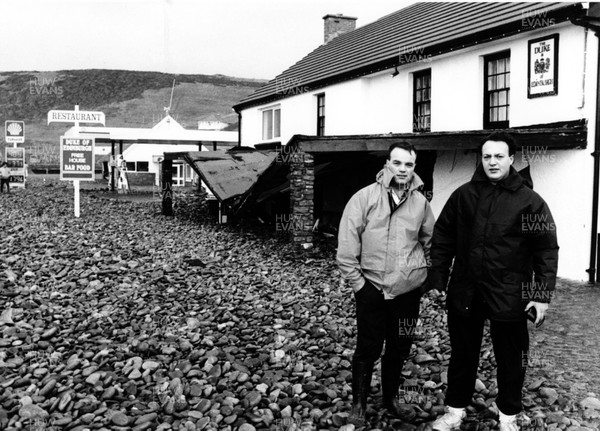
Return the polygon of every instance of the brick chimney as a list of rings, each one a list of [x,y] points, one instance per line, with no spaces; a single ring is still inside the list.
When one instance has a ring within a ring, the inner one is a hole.
[[[324,43],[326,44],[332,40],[336,37],[342,34],[346,33],[355,29],[356,23],[357,18],[344,16],[341,14],[329,14],[323,17],[324,23]]]

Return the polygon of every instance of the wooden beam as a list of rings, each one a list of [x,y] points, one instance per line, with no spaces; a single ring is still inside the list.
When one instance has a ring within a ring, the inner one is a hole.
[[[310,153],[343,152],[363,152],[367,151],[386,152],[392,142],[405,141],[412,144],[419,150],[471,150],[476,149],[481,141],[493,131],[490,130],[479,130],[475,131],[438,132],[419,134],[399,134],[321,137],[303,136],[296,139],[301,151]],[[576,128],[528,129],[507,129],[516,139],[519,147],[530,147],[534,146],[552,149],[584,149],[587,145],[587,128]]]

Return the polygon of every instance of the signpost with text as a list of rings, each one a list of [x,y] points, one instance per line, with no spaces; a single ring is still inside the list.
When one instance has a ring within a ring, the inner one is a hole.
[[[47,120],[49,124],[53,122],[62,122],[75,123],[77,127],[79,123],[92,123],[105,125],[105,115],[103,112],[95,111],[79,111],[77,105],[74,111],[54,110],[49,111]]]
[[[17,144],[23,144],[25,141],[24,130],[25,126],[23,121],[7,120],[5,123],[5,142],[8,144],[13,144],[13,148],[8,147],[8,145],[5,148],[5,161],[10,171],[10,178],[9,180],[12,186],[23,188],[25,187],[26,168],[25,165],[25,149],[21,147],[17,147]]]
[[[24,122],[22,121],[7,120],[5,123],[5,142],[8,144],[14,144],[15,149],[17,144],[24,143],[25,139],[24,134]]]
[[[5,150],[5,161],[10,171],[10,179],[11,187],[16,186],[14,187],[25,188],[25,178],[26,174],[25,165],[25,148],[19,147],[12,148],[6,147]]]
[[[79,181],[93,181],[95,176],[94,143],[94,139],[84,138],[67,138],[62,136],[60,146],[60,180],[72,180],[74,187],[74,207],[75,217],[80,217],[80,204]]]
[[[93,181],[95,178],[94,163],[94,139],[86,138],[67,138],[62,136],[60,146],[60,180],[76,180]]]
[[[104,113],[95,111],[79,111],[79,106],[76,105],[74,111],[61,111],[53,110],[48,112],[48,124],[55,122],[70,122],[74,123],[74,135],[68,137],[62,136],[60,142],[60,179],[73,181],[74,193],[74,209],[75,217],[80,217],[80,181],[93,181],[95,178],[94,139],[88,138],[83,138],[79,136],[79,123],[96,123],[105,124],[105,118]]]

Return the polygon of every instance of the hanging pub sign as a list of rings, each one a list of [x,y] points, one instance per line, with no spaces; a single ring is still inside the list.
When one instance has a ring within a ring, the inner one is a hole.
[[[540,97],[558,94],[558,33],[544,37],[535,39],[528,41],[528,98]]]

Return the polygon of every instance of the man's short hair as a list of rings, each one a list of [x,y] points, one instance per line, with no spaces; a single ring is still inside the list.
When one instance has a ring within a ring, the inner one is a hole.
[[[388,150],[388,154],[387,159],[390,160],[392,151],[397,148],[403,149],[416,155],[417,153],[415,147],[411,144],[407,142],[403,141],[402,141],[391,144]]]
[[[503,131],[497,131],[492,133],[481,141],[478,147],[479,154],[482,155],[482,148],[485,143],[489,141],[503,142],[507,144],[509,152],[509,157],[515,154],[517,149],[517,145],[516,141],[514,137],[508,133]]]

